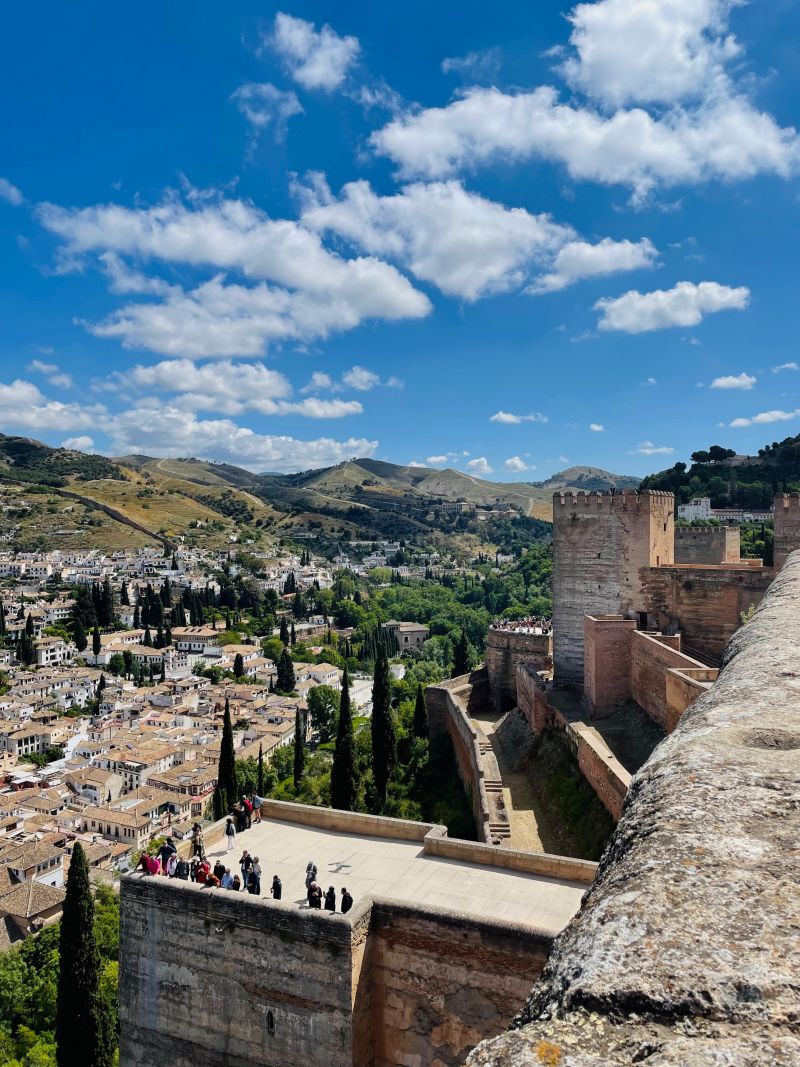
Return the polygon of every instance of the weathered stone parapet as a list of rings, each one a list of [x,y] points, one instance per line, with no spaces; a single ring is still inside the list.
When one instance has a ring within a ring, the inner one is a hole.
[[[546,967],[517,1023],[520,1028],[479,1046],[467,1061],[473,1067],[555,1064],[559,1067],[603,1067],[639,1063],[662,1067],[751,1067],[800,1062],[800,695],[800,551],[792,554],[750,622],[733,636],[717,684],[698,699],[633,780],[620,821],[580,912],[557,940]]]
[[[516,673],[518,665],[525,664],[537,671],[552,668],[553,640],[551,633],[528,633],[520,631],[490,629],[486,636],[485,664],[488,674],[492,705],[499,712],[508,710],[517,704]]]

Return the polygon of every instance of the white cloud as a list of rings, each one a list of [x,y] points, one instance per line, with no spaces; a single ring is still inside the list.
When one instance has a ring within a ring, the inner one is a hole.
[[[428,456],[426,460],[426,464],[436,467],[440,467],[462,459],[470,455],[468,451],[452,451],[444,454]]]
[[[324,372],[313,372],[312,376],[308,384],[299,391],[304,394],[317,391],[330,390],[334,388],[334,382],[331,376]]]
[[[359,365],[355,365],[343,373],[340,383],[336,381],[328,374],[323,372],[314,372],[309,382],[299,392],[304,393],[314,393],[323,391],[340,392],[349,388],[361,392],[367,392],[377,387],[390,388],[403,388],[404,382],[394,375],[383,381],[378,374]]]
[[[24,196],[18,188],[5,178],[0,177],[0,199],[4,200],[14,206],[20,206],[24,201]]]
[[[356,365],[343,374],[342,380],[345,385],[360,391],[368,391],[381,384],[379,376],[375,373],[365,368]]]
[[[800,416],[800,409],[796,409],[792,411],[773,410],[762,412],[750,417],[740,417],[731,421],[729,425],[734,428],[741,428],[756,425],[760,425],[792,420]]]
[[[408,467],[413,468],[418,468],[425,469],[425,464],[418,461],[412,460],[407,465]]]
[[[101,404],[87,407],[73,403],[65,403],[49,399],[32,383],[19,378],[7,384],[0,382],[0,423],[6,428],[18,428],[30,430],[63,430],[93,428],[107,411]]]
[[[516,455],[505,460],[503,465],[505,470],[515,472],[523,472],[530,469],[529,465],[525,463],[523,459],[520,456]]]
[[[316,174],[311,184],[298,190],[304,203],[300,221],[310,229],[336,233],[364,251],[394,259],[420,279],[434,283],[443,293],[473,300],[492,293],[506,291],[523,283],[531,270],[538,263],[549,264],[556,251],[575,235],[571,228],[553,222],[548,215],[533,215],[521,208],[509,208],[465,190],[459,182],[413,183],[391,196],[378,196],[367,181],[360,180],[346,184],[337,200],[322,177]]]
[[[195,414],[171,405],[159,405],[151,410],[142,406],[116,414],[110,419],[106,429],[116,451],[124,453],[135,452],[158,456],[191,456],[235,463],[257,471],[294,471],[333,465],[348,458],[374,455],[379,442],[354,437],[343,441],[326,438],[304,441],[288,436],[262,435],[226,419],[200,420]]]
[[[196,210],[170,198],[158,206],[137,210],[109,204],[73,210],[45,204],[37,209],[42,224],[65,241],[61,253],[64,269],[78,269],[87,253],[98,251],[115,289],[138,294],[151,292],[164,298],[161,303],[130,303],[88,328],[98,336],[117,337],[128,347],[145,347],[163,354],[197,358],[262,355],[269,342],[304,341],[352,328],[369,318],[398,319],[426,316],[432,305],[395,267],[369,256],[346,260],[325,249],[318,235],[289,220],[272,220],[251,204],[238,200],[202,201]],[[189,291],[133,271],[120,261],[121,256],[163,260],[168,263],[237,271],[248,279],[269,279],[277,286],[226,284],[219,274]]]
[[[33,359],[27,366],[27,370],[32,372],[41,374],[46,377],[49,383],[60,389],[68,389],[72,387],[72,378],[68,373],[61,371],[58,365],[53,363],[47,363],[37,359]]]
[[[746,96],[747,83],[737,84],[725,69],[740,49],[724,27],[735,0],[604,0],[600,3],[579,5],[571,12],[573,55],[559,68],[571,86],[586,93],[586,102],[564,102],[557,89],[545,84],[529,91],[506,93],[493,88],[469,88],[445,107],[409,108],[371,136],[373,150],[396,161],[403,176],[438,179],[479,164],[540,158],[563,164],[573,179],[627,185],[641,201],[654,187],[717,180],[743,180],[759,174],[792,175],[800,163],[800,141],[793,127],[782,128],[769,113],[757,109]]]
[[[468,470],[475,474],[486,475],[493,473],[493,469],[489,464],[485,457],[477,457],[468,461],[466,465]]]
[[[446,57],[441,64],[442,73],[448,74],[453,73],[472,83],[490,82],[498,77],[502,63],[502,53],[500,47],[494,47],[479,51],[472,51],[462,57]]]
[[[796,371],[800,370],[800,367],[796,361],[790,361],[773,367],[772,370],[773,373],[779,373],[783,371]]]
[[[664,454],[665,455],[671,454],[675,451],[672,447],[662,446],[656,446],[650,441],[642,441],[635,449],[630,451],[629,454],[636,455],[644,455],[648,456]]]
[[[729,309],[743,310],[748,305],[750,292],[746,287],[733,288],[714,282],[702,282],[698,284],[682,281],[669,290],[658,290],[647,293],[631,290],[617,298],[601,298],[593,307],[603,313],[598,325],[601,330],[613,330],[636,333],[676,326],[694,326],[700,323],[705,315]]]
[[[571,241],[562,248],[555,257],[552,271],[536,280],[528,291],[534,293],[544,293],[562,289],[580,279],[603,276],[622,271],[651,268],[656,265],[658,251],[647,238],[634,242],[627,240],[615,241],[610,238],[606,238],[593,245],[584,241]]]
[[[656,377],[648,377],[647,379],[640,383],[641,386],[646,387],[650,387],[654,386],[658,384]]]
[[[283,61],[289,75],[307,90],[318,89],[329,92],[339,87],[346,77],[348,70],[358,57],[360,47],[358,39],[352,36],[341,37],[327,24],[317,31],[313,23],[284,13],[278,13],[275,18],[274,31],[270,42]]]
[[[743,372],[738,375],[731,375],[721,376],[713,379],[711,383],[710,387],[715,389],[732,390],[751,390],[758,380],[754,377]]]
[[[603,0],[597,3],[581,3],[575,7],[569,17],[573,27],[570,42],[578,54],[563,63],[563,73],[570,85],[610,108],[628,104],[672,104],[713,92],[724,75],[725,64],[739,54],[740,48],[734,37],[726,32],[729,12],[740,0]]]
[[[271,125],[276,140],[281,141],[286,135],[289,119],[304,112],[296,94],[292,91],[281,90],[269,83],[246,83],[239,87],[231,96],[237,107],[251,125],[255,137]]]
[[[514,414],[500,410],[490,417],[489,421],[502,424],[519,424],[523,422],[527,422],[544,423],[548,422],[548,416],[541,413],[534,413],[523,415]]]
[[[206,411],[233,416],[249,409],[268,415],[300,415],[316,418],[335,418],[362,413],[363,407],[359,401],[327,400],[311,397],[298,402],[290,399],[292,388],[285,376],[259,363],[237,363],[227,360],[198,366],[188,359],[174,359],[147,366],[138,365],[95,383],[95,388],[104,391],[134,391],[142,393],[175,394],[174,405],[189,411]]]
[[[605,432],[605,428],[602,424],[596,423],[589,423],[589,430],[593,432]]]
[[[93,437],[86,435],[81,435],[74,437],[68,438],[62,441],[61,447],[66,449],[80,451],[87,451],[93,447],[95,443]]]

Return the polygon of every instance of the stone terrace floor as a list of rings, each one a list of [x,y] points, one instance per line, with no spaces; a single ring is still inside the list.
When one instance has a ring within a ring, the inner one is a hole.
[[[304,876],[307,863],[312,859],[318,867],[318,881],[325,891],[332,884],[336,889],[338,909],[341,888],[346,885],[356,902],[365,896],[379,896],[421,906],[435,906],[483,918],[522,924],[551,934],[559,933],[578,909],[586,884],[424,855],[421,842],[349,834],[268,819],[235,837],[234,848],[225,861],[232,874],[239,873],[238,861],[243,849],[259,857],[262,869],[262,896],[268,897],[273,875],[277,873],[283,882],[283,901],[306,907]],[[212,862],[218,855],[226,856],[224,840],[207,849]]]

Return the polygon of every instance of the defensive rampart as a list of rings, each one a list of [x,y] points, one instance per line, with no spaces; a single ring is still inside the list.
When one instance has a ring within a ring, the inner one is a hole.
[[[652,1062],[660,1067],[772,1067],[800,1063],[800,851],[800,808],[797,804],[800,721],[800,552],[791,556],[754,615],[729,643],[718,682],[698,699],[634,778],[621,818],[579,914],[557,940],[546,967],[513,1031],[484,1044],[467,1059],[471,1067],[538,1067],[547,1062],[563,1067],[611,1067]]]
[[[675,531],[674,563],[679,564],[691,564],[698,565],[736,563],[740,561],[741,543],[739,526],[708,526],[704,527],[676,526]]]
[[[523,662],[538,671],[552,668],[553,635],[515,630],[504,630],[490,629],[486,637],[485,664],[488,674],[492,706],[499,712],[507,711],[517,705],[516,682],[516,667]]]

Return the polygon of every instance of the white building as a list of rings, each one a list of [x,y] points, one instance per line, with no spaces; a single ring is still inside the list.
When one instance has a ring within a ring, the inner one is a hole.
[[[711,504],[711,500],[707,497],[692,499],[688,504],[678,505],[677,511],[679,519],[690,521],[708,519],[712,519]]]

